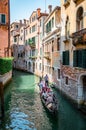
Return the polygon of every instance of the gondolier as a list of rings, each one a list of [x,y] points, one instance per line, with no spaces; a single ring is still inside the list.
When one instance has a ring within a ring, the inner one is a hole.
[[[49,79],[47,73],[44,78],[45,81],[45,85],[48,86],[49,84]]]

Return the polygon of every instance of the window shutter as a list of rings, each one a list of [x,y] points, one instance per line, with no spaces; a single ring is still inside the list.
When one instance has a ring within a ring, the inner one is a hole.
[[[69,51],[66,51],[66,58],[65,56],[66,60],[66,65],[69,65]]]
[[[82,52],[82,67],[86,69],[86,49],[83,49]]]
[[[63,65],[65,65],[65,52],[63,52]]]
[[[5,15],[3,13],[1,16],[1,21],[4,25],[6,21],[5,20]]]
[[[78,60],[77,58],[78,62],[78,67],[82,67],[82,50],[78,50]]]
[[[49,31],[51,31],[51,19],[49,22]]]
[[[63,54],[63,65],[69,65],[69,51],[64,51]]]
[[[73,51],[73,66],[76,67],[78,66],[78,50],[74,50],[76,51]]]

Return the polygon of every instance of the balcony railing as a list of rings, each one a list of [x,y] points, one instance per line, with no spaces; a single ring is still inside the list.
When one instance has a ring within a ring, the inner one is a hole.
[[[84,29],[83,29],[79,31],[72,34],[73,44],[75,46],[79,44],[86,44],[86,28]]]
[[[85,0],[73,0],[73,2],[77,4],[78,2],[80,3]]]
[[[35,43],[29,43],[29,44],[31,48],[35,48],[36,47]]]
[[[47,60],[51,60],[51,57],[50,52],[44,52],[44,58],[49,59]]]
[[[36,59],[38,57],[35,55],[33,56],[28,57],[31,59]]]

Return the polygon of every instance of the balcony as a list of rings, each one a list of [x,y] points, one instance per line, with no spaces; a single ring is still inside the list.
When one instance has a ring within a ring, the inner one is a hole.
[[[84,45],[82,44],[86,44],[86,28],[84,29],[83,29],[79,31],[72,34],[73,44],[75,46],[80,44]]]
[[[72,1],[76,4],[83,2],[85,0],[74,0]]]
[[[67,7],[70,5],[71,0],[64,0],[64,6]]]
[[[31,48],[35,48],[36,47],[35,43],[31,42],[29,42],[29,45]]]
[[[35,55],[33,56],[28,57],[31,59],[37,59],[37,56]]]
[[[50,52],[44,52],[44,58],[48,59],[46,60],[51,60],[51,57]]]

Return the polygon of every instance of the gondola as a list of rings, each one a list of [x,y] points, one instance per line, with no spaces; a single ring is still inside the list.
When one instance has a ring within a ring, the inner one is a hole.
[[[48,96],[45,101],[45,99],[44,99],[41,92],[40,93],[40,97],[42,102],[44,106],[47,110],[49,113],[50,111],[50,113],[55,115],[58,111],[58,104],[59,106],[58,101],[54,93],[50,87],[50,92],[51,92],[53,96],[52,95],[53,101],[48,103],[47,104],[47,100]]]

